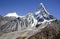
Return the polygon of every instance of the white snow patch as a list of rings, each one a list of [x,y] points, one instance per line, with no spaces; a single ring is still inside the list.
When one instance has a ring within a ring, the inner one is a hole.
[[[40,9],[39,11],[37,11],[36,10],[35,15],[38,15],[40,13]]]
[[[17,12],[12,12],[14,13],[9,13],[4,16],[5,17],[17,17],[19,16],[15,13]]]

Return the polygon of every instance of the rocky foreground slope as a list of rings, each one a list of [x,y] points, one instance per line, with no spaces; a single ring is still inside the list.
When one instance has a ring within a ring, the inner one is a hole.
[[[59,35],[57,38],[57,34],[58,36],[60,32],[60,22],[58,21],[54,21],[50,24],[45,24],[47,23],[40,25],[36,28],[35,29],[31,28],[31,30],[28,29],[27,31],[27,29],[23,31],[19,32],[21,31],[16,31],[8,33],[5,34],[0,37],[0,39],[58,39]],[[44,28],[44,26],[45,26],[45,27]],[[60,39],[60,38],[59,37],[59,39]]]
[[[58,21],[59,22],[55,21],[51,23],[52,24],[46,25],[48,26],[43,29],[42,30],[42,31],[37,33],[34,35],[28,38],[31,39],[60,39],[60,22]]]
[[[2,17],[4,16],[0,16],[0,39],[60,39],[59,37],[60,35],[60,20],[56,19],[54,16],[47,12],[47,11],[41,2],[40,7],[34,14],[29,13],[28,15],[24,16],[19,16],[15,14],[17,13],[13,13],[16,15],[12,16],[14,15],[11,15],[11,13],[6,15],[7,16]]]

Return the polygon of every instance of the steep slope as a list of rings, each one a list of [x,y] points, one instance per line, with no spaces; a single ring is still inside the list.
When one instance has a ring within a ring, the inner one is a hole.
[[[30,37],[29,39],[52,39],[53,38],[53,39],[58,39],[58,38],[54,38],[57,37],[58,34],[60,33],[60,22],[57,21],[52,22],[51,24],[47,25],[47,27],[44,28],[44,29],[43,28],[41,32],[39,32],[38,33]],[[60,39],[60,38],[59,39]]]
[[[27,16],[20,18],[22,17],[15,18],[17,19],[12,20],[1,26],[0,27],[0,31],[7,32],[17,31],[21,31],[27,28],[30,28],[36,26],[37,22],[31,13],[31,16],[29,13]]]
[[[35,12],[34,17],[38,20],[38,24],[46,22],[50,22],[51,21],[56,20],[56,18],[48,12],[47,11],[42,3],[40,4],[40,8],[37,8],[39,9]]]
[[[0,26],[4,25],[6,23],[11,20],[11,19],[12,18],[4,17],[0,15]]]

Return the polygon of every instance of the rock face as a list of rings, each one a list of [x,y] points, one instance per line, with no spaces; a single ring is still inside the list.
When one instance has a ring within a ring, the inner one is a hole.
[[[10,15],[13,13],[11,13],[4,17],[2,16],[0,16],[0,39],[55,39],[55,36],[56,38],[57,39],[58,37],[57,36],[59,36],[60,34],[59,35],[60,31],[60,20],[56,19],[53,15],[49,14],[45,8],[41,2],[40,7],[34,14],[29,13],[28,15],[22,17],[17,15],[16,16],[16,12],[14,16]]]
[[[60,36],[59,32],[60,34],[60,23],[59,25],[60,22],[54,21],[54,23],[53,21],[51,25],[46,25],[48,26],[43,29],[41,30],[43,31],[39,32],[36,34],[30,37],[29,39],[60,39],[59,35]],[[57,22],[57,23],[56,24],[56,22]]]
[[[27,28],[32,28],[30,27],[36,26],[37,22],[36,24],[36,21],[32,15],[31,16],[27,16],[22,18],[19,17],[13,20],[12,20],[1,26],[0,27],[0,31],[7,32],[17,31],[21,31]],[[34,22],[35,22],[35,23],[34,24]]]

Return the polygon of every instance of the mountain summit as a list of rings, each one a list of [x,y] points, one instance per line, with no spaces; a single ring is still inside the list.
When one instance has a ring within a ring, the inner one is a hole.
[[[15,13],[17,12],[12,12],[14,13],[7,13],[9,14],[5,15],[6,18],[6,16],[9,17],[17,17],[19,16]]]
[[[51,21],[56,20],[56,18],[48,12],[47,11],[42,3],[41,2],[40,6],[35,13],[35,15],[34,15],[37,20],[37,21],[41,23],[42,21],[42,23],[46,22],[50,22]]]

